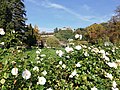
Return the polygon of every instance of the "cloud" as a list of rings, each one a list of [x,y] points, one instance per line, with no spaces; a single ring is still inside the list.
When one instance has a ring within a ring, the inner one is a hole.
[[[67,7],[63,5],[51,2],[48,0],[39,0],[41,1],[35,0],[25,0],[28,1],[38,6],[42,6],[46,8],[51,8],[55,9],[62,10],[70,14],[83,21],[89,22],[92,23],[97,22],[106,21],[108,20],[103,17],[109,18],[105,15],[103,16],[98,16],[100,17],[91,15],[85,16],[84,14],[84,16]],[[91,7],[86,4],[85,4],[81,7],[88,11],[91,11]]]
[[[67,9],[65,7],[59,4],[57,4],[49,2],[44,2],[43,1],[42,6],[49,8],[62,9]]]
[[[40,4],[35,0],[24,0],[30,2],[38,6],[40,6]]]
[[[47,8],[51,8],[63,10],[68,13],[75,16],[76,17],[84,21],[87,21],[92,22],[87,18],[83,18],[85,17],[81,15],[70,9],[64,6],[59,4],[53,3],[47,0],[44,0],[42,4],[42,6],[43,6]],[[86,8],[88,9],[87,5]]]

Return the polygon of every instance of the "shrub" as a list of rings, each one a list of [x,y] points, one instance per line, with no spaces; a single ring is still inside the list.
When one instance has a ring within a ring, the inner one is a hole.
[[[56,37],[52,36],[50,38],[49,36],[46,40],[46,43],[48,47],[59,47],[60,45],[59,41]]]
[[[41,49],[36,49],[36,53],[31,53],[36,55],[35,56],[28,54],[30,53],[23,52],[23,50],[19,51],[19,50],[12,48],[8,49],[1,49],[0,52],[0,56],[2,67],[0,71],[0,89],[3,90],[45,90],[49,89],[58,90],[97,90],[108,90],[120,88],[120,63],[120,54],[119,56],[120,51],[120,47],[114,47],[116,46],[111,47],[107,46],[107,47],[92,46],[79,45],[71,47],[67,47],[63,50],[58,50],[56,51],[57,57],[52,56],[41,53]]]

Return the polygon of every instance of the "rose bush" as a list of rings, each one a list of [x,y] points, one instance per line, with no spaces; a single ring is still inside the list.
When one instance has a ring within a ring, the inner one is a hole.
[[[60,50],[60,49],[53,52],[57,54],[57,56],[52,55],[52,57],[50,54],[42,53],[42,49],[37,49],[32,52],[32,54],[28,53],[27,54],[25,49],[19,50],[16,48],[4,49],[0,49],[0,57],[1,61],[0,66],[0,90],[119,90],[120,88],[120,46],[116,47],[117,46],[97,46],[87,45],[89,46],[83,45],[77,45],[75,46],[67,47],[64,49]],[[48,50],[45,51],[48,52]]]

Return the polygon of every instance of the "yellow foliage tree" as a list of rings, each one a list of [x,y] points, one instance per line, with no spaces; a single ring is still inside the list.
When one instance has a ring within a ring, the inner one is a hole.
[[[34,29],[33,31],[37,41],[38,42],[42,41],[41,40],[40,30],[39,29],[37,25],[36,26],[35,24]]]
[[[104,34],[105,30],[104,26],[100,25],[102,24],[95,24],[97,23],[91,25],[87,27],[86,26],[87,35],[89,39],[89,42],[93,43],[97,43],[102,40],[105,39],[103,38],[105,33]]]

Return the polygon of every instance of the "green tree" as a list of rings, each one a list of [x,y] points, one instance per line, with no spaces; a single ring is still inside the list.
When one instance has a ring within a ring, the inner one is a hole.
[[[37,43],[36,38],[34,34],[34,27],[33,29],[32,24],[28,24],[30,25],[27,25],[25,35],[26,36],[25,43],[30,47],[36,45],[36,41]]]
[[[56,32],[55,35],[60,41],[66,41],[70,38],[73,38],[74,35],[72,30],[70,29],[66,29],[68,30],[59,30],[57,34]]]
[[[20,42],[23,42],[25,38],[25,23],[26,17],[25,19],[26,13],[25,15],[26,11],[25,13],[25,7],[23,1],[24,0],[0,0],[0,20],[1,18],[0,23],[0,28],[3,28],[6,34],[4,34],[6,35],[1,37],[2,39],[0,40],[6,42],[6,48],[7,46],[10,47],[13,42],[17,44],[20,44]],[[15,34],[11,33],[14,31],[15,31]]]
[[[9,6],[9,1],[7,0],[0,0],[0,28],[1,28],[5,29],[3,30],[6,31],[7,24],[11,22],[12,18],[12,13]]]
[[[21,35],[17,36],[17,39],[18,37],[21,41],[22,40],[24,39],[23,35],[24,37],[25,29],[25,23],[26,17],[25,19],[26,14],[25,7],[23,1],[24,0],[11,0],[10,7],[11,5],[12,17],[11,23],[13,24],[13,28],[16,32],[17,33]]]
[[[83,28],[79,28],[75,29],[74,33],[77,34],[83,34],[83,33],[85,29]]]
[[[59,29],[57,27],[54,29],[54,33],[58,33]]]

